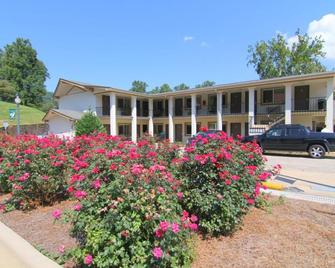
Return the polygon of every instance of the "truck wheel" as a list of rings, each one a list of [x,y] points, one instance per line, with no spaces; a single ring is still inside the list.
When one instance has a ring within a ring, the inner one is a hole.
[[[310,157],[319,159],[324,157],[326,152],[324,147],[321,145],[311,145],[309,148],[309,153]]]

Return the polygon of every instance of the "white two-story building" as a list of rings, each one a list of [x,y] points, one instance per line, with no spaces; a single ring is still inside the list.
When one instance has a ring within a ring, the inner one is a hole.
[[[301,124],[315,131],[320,131],[325,128],[330,132],[334,132],[334,102],[335,72],[326,72],[305,75],[293,76],[218,85],[209,87],[155,94],[140,93],[108,87],[60,79],[54,93],[59,105],[59,109],[50,110],[43,119],[49,123],[49,132],[56,134],[73,135],[74,129],[74,122],[80,118],[85,111],[90,110],[95,111],[106,128],[108,133],[112,135],[124,135],[135,141],[145,133],[169,138],[173,142],[184,142],[198,131],[201,126],[210,129],[224,130],[230,135],[260,134],[270,127],[278,123],[293,124]]]

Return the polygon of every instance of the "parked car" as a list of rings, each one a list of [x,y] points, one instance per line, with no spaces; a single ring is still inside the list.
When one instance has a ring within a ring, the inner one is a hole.
[[[276,150],[298,152],[308,152],[311,158],[323,158],[326,153],[333,152],[335,151],[335,133],[329,133],[313,132],[301,125],[295,124],[290,125],[279,125],[272,128],[265,132],[264,134],[255,136],[247,136],[242,139],[242,142],[250,142],[254,140],[262,147],[263,151],[270,150]]]

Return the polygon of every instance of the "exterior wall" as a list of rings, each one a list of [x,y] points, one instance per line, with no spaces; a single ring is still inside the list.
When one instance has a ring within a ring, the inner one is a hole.
[[[59,107],[59,109],[65,109],[83,112],[84,111],[90,109],[95,111],[96,107],[96,96],[92,93],[87,92],[83,93],[77,93],[61,97],[58,101]]]
[[[48,121],[49,129],[49,134],[63,135],[66,136],[72,136],[74,135],[73,124],[70,120],[63,117],[58,116],[52,118]]]

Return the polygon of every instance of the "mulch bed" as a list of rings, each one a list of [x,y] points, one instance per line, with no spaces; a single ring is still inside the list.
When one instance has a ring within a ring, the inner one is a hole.
[[[208,267],[335,267],[335,206],[319,204],[310,202],[289,200],[285,199],[285,203],[274,205],[271,212],[258,209],[254,209],[245,217],[243,226],[230,237],[209,238],[203,239],[199,236],[195,247],[196,258],[192,266],[193,268]],[[57,253],[60,245],[64,245],[66,249],[75,246],[75,240],[68,235],[69,226],[59,223],[55,223],[51,215],[52,211],[57,208],[61,209],[72,208],[74,203],[70,201],[65,201],[50,207],[42,207],[28,212],[14,211],[4,214],[0,213],[0,221],[7,225],[32,244],[41,247],[51,253]]]

